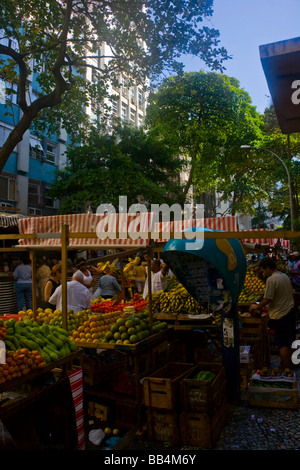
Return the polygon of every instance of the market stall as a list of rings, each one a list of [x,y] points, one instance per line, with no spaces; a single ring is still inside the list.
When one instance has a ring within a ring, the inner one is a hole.
[[[54,247],[61,250],[61,259],[63,271],[63,307],[60,316],[61,326],[68,332],[68,327],[74,329],[74,323],[75,319],[68,315],[67,306],[66,275],[67,255],[68,251],[89,246],[114,249],[115,253],[105,256],[103,260],[133,256],[137,251],[144,250],[151,256],[155,248],[170,266],[173,272],[180,274],[180,267],[173,266],[171,261],[166,258],[172,250],[168,250],[168,244],[175,242],[174,229],[170,233],[170,241],[165,244],[164,233],[156,232],[155,241],[150,237],[120,238],[120,224],[113,237],[105,239],[99,237],[99,223],[101,216],[83,214],[80,216],[55,216],[48,218],[34,218],[22,221],[16,249],[29,251],[34,265],[37,251]],[[203,230],[204,247],[210,247],[207,251],[205,256],[199,257],[199,253],[187,253],[190,258],[194,256],[206,267],[211,264],[216,270],[212,278],[216,284],[209,294],[209,315],[217,316],[221,307],[224,313],[222,321],[223,343],[226,339],[230,351],[234,351],[236,359],[235,311],[233,306],[241,289],[244,272],[242,253],[239,240],[245,236],[230,227],[230,231]],[[169,334],[174,331],[174,327],[161,320],[160,324],[165,323],[162,331],[155,331],[156,313],[154,300],[150,294],[147,315],[149,319],[147,337],[129,344],[123,343],[96,341],[92,342],[83,340],[78,343],[74,341],[80,349],[110,351],[122,357],[126,356],[126,370],[123,371],[132,394],[130,404],[138,408],[134,413],[130,412],[131,417],[136,413],[139,422],[141,416],[143,397],[140,385],[141,378],[146,377],[155,369],[162,365],[163,360],[168,360],[168,356],[170,340]],[[199,305],[200,291],[195,290],[196,283],[184,286],[185,278],[181,278],[185,290]],[[32,321],[37,322],[39,313],[33,298],[33,316]],[[232,370],[231,383],[235,385],[237,372],[233,366]],[[232,361],[232,357],[223,356],[224,362],[228,364]],[[187,263],[188,269],[195,268],[194,263]],[[144,219],[146,234],[149,220]],[[113,397],[109,389],[105,398]],[[119,406],[119,410],[127,409],[124,404]],[[127,228],[132,221],[126,218]],[[115,383],[115,394],[119,389]],[[133,388],[130,381],[134,377]],[[219,253],[215,256],[217,246]],[[206,325],[201,322],[200,327]],[[127,408],[133,410],[128,404]],[[149,290],[151,294],[151,285]],[[89,380],[91,376],[89,371]]]

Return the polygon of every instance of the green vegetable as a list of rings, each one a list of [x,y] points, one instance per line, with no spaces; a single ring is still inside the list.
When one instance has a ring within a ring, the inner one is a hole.
[[[47,339],[53,343],[56,347],[60,349],[61,348],[62,348],[64,343],[53,334],[51,333],[47,335]]]
[[[59,355],[50,348],[47,346],[46,345],[43,349],[43,351],[47,353],[51,359],[51,361],[57,361],[59,359]]]

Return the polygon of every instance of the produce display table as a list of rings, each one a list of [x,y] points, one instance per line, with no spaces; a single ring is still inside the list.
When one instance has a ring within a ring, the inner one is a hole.
[[[171,325],[173,325],[175,329],[190,329],[200,327],[200,328],[214,326],[216,326],[212,324],[214,318],[208,314],[199,314],[195,315],[179,314],[174,313],[174,314],[157,313],[155,316],[158,320],[164,321]]]
[[[51,362],[41,369],[32,371],[24,376],[10,380],[0,385],[0,418],[15,444],[7,442],[3,439],[4,449],[15,446],[19,449],[39,449],[47,448],[47,439],[49,440],[51,433],[59,435],[59,446],[65,449],[77,449],[77,439],[75,413],[68,374],[80,366],[82,359],[82,352],[78,350],[56,361]]]

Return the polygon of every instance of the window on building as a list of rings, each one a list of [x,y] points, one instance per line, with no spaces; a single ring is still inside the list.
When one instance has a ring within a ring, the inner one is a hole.
[[[47,161],[52,163],[56,163],[56,148],[57,148],[56,144],[49,142],[47,142],[46,159]]]
[[[122,109],[121,116],[122,120],[126,121],[127,119],[128,121],[128,106],[124,103],[122,103]]]
[[[131,110],[130,113],[130,124],[133,126],[135,126],[136,122],[136,115],[135,111]]]
[[[43,210],[39,209],[32,207],[28,207],[28,215],[42,216],[40,215],[42,215],[42,211]]]
[[[16,196],[16,181],[14,177],[6,176],[1,174],[0,179],[0,199],[9,200],[15,200]]]
[[[4,143],[5,143],[11,132],[13,128],[8,126],[8,125],[1,124],[0,127],[0,147],[2,147]],[[14,151],[16,150],[15,148]]]
[[[0,44],[13,49],[17,51],[19,50],[17,40],[12,37],[7,37],[6,33],[5,33],[4,29],[1,28],[0,31]]]
[[[134,87],[131,87],[130,90],[130,99],[131,103],[135,104],[135,91]]]
[[[39,182],[37,182],[29,181],[28,188],[28,206],[39,206],[41,201],[41,186]]]
[[[41,143],[37,138],[31,137],[30,137],[29,156],[31,157],[39,160],[43,160],[45,158],[45,154],[44,149]]]
[[[141,107],[143,106],[143,94],[141,90],[139,88],[138,91],[138,106]]]
[[[50,188],[50,186],[46,186],[45,193],[45,206],[47,207],[54,208],[54,198],[50,197],[48,193],[48,191]]]
[[[118,104],[116,100],[112,100],[112,112],[116,117],[118,114]]]
[[[17,104],[18,98],[18,94],[17,96],[18,91],[18,87],[16,83],[13,83],[5,82],[6,96],[6,101],[10,102],[13,104]]]

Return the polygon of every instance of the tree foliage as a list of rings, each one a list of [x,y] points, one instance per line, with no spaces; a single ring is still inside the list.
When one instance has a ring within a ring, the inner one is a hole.
[[[259,138],[262,126],[261,118],[252,104],[249,95],[239,87],[239,82],[235,79],[226,75],[213,72],[194,72],[168,78],[162,83],[157,92],[152,93],[147,111],[146,123],[149,128],[155,127],[157,131],[175,145],[180,153],[189,157],[190,167],[189,178],[184,192],[185,196],[192,184],[197,195],[205,192],[218,191],[224,199],[232,200],[231,212],[240,211],[246,211],[252,209],[254,198],[262,191],[255,175],[251,163],[239,147]]]
[[[87,144],[79,146],[74,145],[68,148],[66,165],[64,169],[58,170],[56,180],[52,186],[49,194],[61,200],[60,213],[67,213],[82,212],[84,208],[84,202],[88,201],[95,211],[100,204],[109,203],[118,208],[120,196],[127,196],[128,206],[137,202],[154,204],[171,203],[177,202],[177,194],[180,189],[180,182],[178,177],[181,167],[181,160],[174,157],[173,149],[151,133],[146,133],[141,129],[135,129],[128,127],[120,127],[111,135],[101,135],[92,128]]]
[[[263,172],[263,177],[261,180],[261,185],[267,193],[265,200],[269,212],[274,217],[279,217],[283,222],[284,228],[291,228],[291,215],[289,191],[289,184],[287,170],[290,176],[294,219],[294,228],[300,227],[299,186],[300,188],[300,141],[299,134],[284,135],[280,130],[274,107],[273,104],[264,111],[263,120],[264,124],[262,134],[260,139],[252,144],[258,148],[248,151],[248,155],[257,163],[257,170]]]
[[[213,14],[213,0],[106,0],[47,0],[0,0],[0,28],[4,33],[3,39],[13,39],[16,43],[0,44],[0,75],[4,81],[18,84],[18,103],[22,112],[22,116],[0,151],[0,172],[16,145],[22,138],[25,131],[35,124],[37,130],[53,132],[61,123],[73,136],[85,126],[78,125],[85,122],[85,106],[92,96],[98,96],[98,101],[105,96],[107,80],[116,81],[118,72],[127,74],[139,83],[145,84],[147,78],[151,81],[165,71],[183,71],[179,58],[184,53],[197,55],[213,70],[223,70],[223,61],[228,58],[226,50],[219,46],[219,31],[205,26],[204,20]],[[37,80],[39,88],[38,98],[29,103],[27,91],[31,78]],[[97,78],[92,82],[85,80],[87,66],[96,72]],[[105,42],[109,47],[108,58],[110,62],[104,62],[103,49],[99,46]]]

